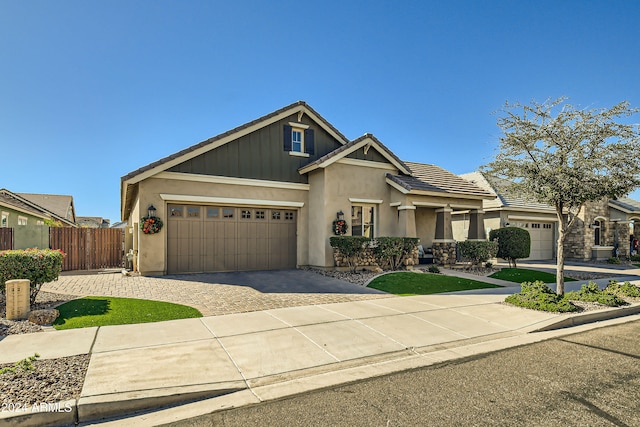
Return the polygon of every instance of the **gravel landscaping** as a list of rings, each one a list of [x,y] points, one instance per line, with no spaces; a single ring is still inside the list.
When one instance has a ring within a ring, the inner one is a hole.
[[[5,295],[0,292],[0,341],[6,336],[13,334],[19,334],[39,332],[44,331],[41,326],[30,322],[26,320],[15,321],[5,319],[6,313],[6,306]],[[36,302],[32,308],[34,310],[52,308],[70,300],[78,298],[77,296],[66,295],[46,292],[39,292],[37,297]]]

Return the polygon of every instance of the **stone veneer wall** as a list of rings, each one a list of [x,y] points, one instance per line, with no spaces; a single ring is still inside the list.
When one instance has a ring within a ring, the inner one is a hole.
[[[602,201],[598,202],[588,202],[578,215],[578,218],[571,231],[565,238],[565,254],[568,259],[589,260],[593,257],[591,250],[595,243],[595,235],[594,230],[588,226],[593,223],[597,217],[609,218],[608,198]],[[604,219],[601,229],[601,246],[614,246],[615,242],[615,231],[617,226],[618,233],[619,251],[620,256],[625,257],[629,255],[629,228],[627,223],[615,223]]]
[[[455,264],[457,260],[456,259],[456,249],[457,245],[456,242],[433,242],[432,246],[433,256],[433,260],[434,264],[445,265],[445,266]]]
[[[358,267],[379,267],[373,252],[373,248],[365,248],[363,255],[359,259],[357,263]],[[333,248],[333,253],[335,265],[337,267],[349,267],[348,263],[346,259],[337,248]],[[419,252],[417,246],[413,251],[410,257],[404,260],[404,266],[409,267],[419,264],[418,256]]]

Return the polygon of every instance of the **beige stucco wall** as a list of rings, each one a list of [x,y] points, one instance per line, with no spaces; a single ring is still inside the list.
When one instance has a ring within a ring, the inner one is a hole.
[[[382,200],[382,203],[375,204],[376,208],[374,222],[375,236],[397,236],[397,208],[389,206],[391,189],[386,182],[385,176],[387,172],[398,173],[387,169],[333,163],[323,170],[317,170],[310,173],[310,200],[313,220],[309,221],[309,233],[310,245],[309,264],[318,267],[330,267],[334,266],[333,252],[328,239],[333,236],[332,225],[338,211],[342,211],[349,226],[348,235],[351,235],[351,205],[359,203],[351,203],[350,198],[374,200]]]
[[[166,274],[167,235],[165,227],[160,233],[152,235],[145,235],[139,229],[139,219],[146,214],[147,207],[152,204],[157,208],[156,214],[166,225],[167,217],[167,204],[176,202],[162,199],[160,194],[168,194],[225,198],[281,201],[290,202],[301,202],[305,205],[298,210],[297,231],[297,265],[308,265],[308,235],[306,231],[308,227],[308,190],[274,188],[229,184],[224,184],[178,180],[162,178],[149,178],[139,183],[139,197],[131,217],[131,221],[136,223],[134,233],[138,232],[138,248],[139,252],[138,263],[139,271],[145,275],[159,275]],[[192,202],[198,205],[207,204],[206,202]],[[181,204],[187,204],[191,202],[180,201]]]
[[[436,221],[436,208],[418,208],[416,211],[416,224],[417,236],[420,240],[420,244],[425,248],[430,248],[435,235]]]

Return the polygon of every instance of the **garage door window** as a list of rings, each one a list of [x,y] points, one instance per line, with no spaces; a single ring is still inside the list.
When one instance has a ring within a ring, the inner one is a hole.
[[[200,216],[200,208],[198,207],[188,207],[187,210],[187,216],[191,218],[196,218]]]
[[[272,211],[272,220],[280,220],[281,218],[281,212],[279,211]]]
[[[285,212],[285,220],[289,221],[293,221],[294,219],[294,213],[292,212]]]
[[[256,217],[256,219],[261,219],[261,220],[265,219],[265,211],[261,210],[257,210],[255,213]]]
[[[223,209],[223,218],[228,219],[233,219],[234,217],[234,209]]]
[[[216,219],[219,218],[219,208],[207,208],[207,217]]]
[[[249,210],[242,210],[241,213],[241,218],[244,219],[251,219],[251,211]]]
[[[172,217],[182,217],[183,215],[183,208],[180,206],[169,206],[169,215]]]

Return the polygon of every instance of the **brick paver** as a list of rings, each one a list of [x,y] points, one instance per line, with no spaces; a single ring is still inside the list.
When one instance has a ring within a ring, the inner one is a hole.
[[[43,285],[42,291],[78,296],[112,296],[156,300],[183,304],[197,308],[204,316],[229,314],[278,308],[364,300],[390,297],[390,295],[382,294],[305,293],[263,293],[246,286],[222,284],[207,282],[207,274],[193,275],[186,280],[169,276],[160,277],[124,276],[119,273],[106,274],[63,275],[56,281]]]

